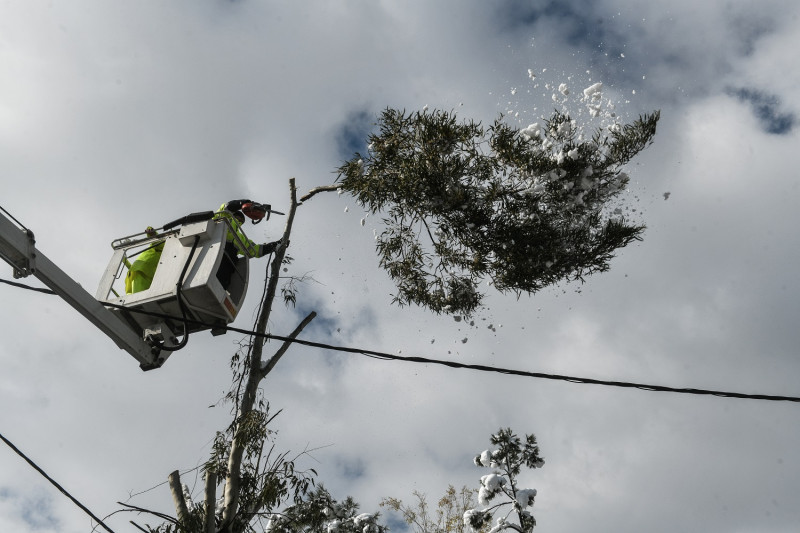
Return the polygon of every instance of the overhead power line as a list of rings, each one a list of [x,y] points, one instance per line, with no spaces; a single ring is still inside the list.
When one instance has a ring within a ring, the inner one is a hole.
[[[442,365],[451,368],[457,368],[543,379],[562,381],[581,384],[590,384],[626,388],[633,388],[646,391],[661,392],[666,392],[734,398],[762,400],[800,402],[800,397],[740,393],[690,388],[680,388],[620,381],[613,381],[545,373],[523,371],[482,365],[468,364],[451,361],[412,356],[408,357],[356,348],[343,347],[268,334],[264,337],[325,349],[361,354],[384,360],[396,360],[417,363]]]
[[[226,326],[225,330],[252,336],[299,344],[328,350],[359,354],[379,359],[403,361],[417,363],[442,365],[452,368],[457,368],[543,379],[562,381],[581,384],[589,384],[625,388],[633,388],[646,391],[715,396],[720,397],[774,401],[800,402],[800,397],[759,394],[750,394],[702,389],[670,387],[666,386],[619,381],[604,380],[546,373],[532,372],[480,365],[468,364],[451,361],[417,357],[402,356],[360,348],[346,347],[265,333],[261,334],[250,330]],[[134,309],[107,303],[108,306],[167,319],[178,320],[178,318],[163,314]],[[190,320],[191,322],[209,327],[213,325]]]
[[[0,439],[22,458],[54,486],[107,531],[110,533],[115,533],[102,520],[95,515],[85,506],[73,496],[34,462],[5,437],[0,433]]]
[[[268,333],[260,334],[254,331],[230,326],[222,327],[187,318],[187,322],[211,328],[212,327],[251,336],[299,344],[312,347],[341,352],[358,354],[384,360],[395,360],[416,363],[441,365],[451,368],[464,369],[534,378],[622,388],[631,388],[647,391],[710,396],[769,401],[784,401],[800,403],[800,397],[762,394],[752,394],[694,388],[674,387],[622,381],[606,380],[573,376],[516,370],[490,366],[460,363],[460,362],[419,357],[402,356],[360,348],[338,346],[295,338],[285,337]],[[183,322],[183,318],[160,313],[147,311],[104,302],[106,306],[132,312]],[[35,290],[46,291],[11,282],[12,285]]]
[[[0,283],[4,283],[15,287],[47,294],[55,295],[56,293],[50,289],[40,288],[33,287],[28,285],[3,279],[0,279]]]

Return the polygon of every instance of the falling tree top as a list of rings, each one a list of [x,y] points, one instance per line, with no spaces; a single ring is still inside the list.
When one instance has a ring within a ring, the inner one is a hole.
[[[401,305],[418,304],[439,313],[470,315],[481,305],[480,281],[486,279],[500,292],[532,293],[563,280],[582,280],[587,275],[608,270],[614,251],[640,238],[644,228],[605,208],[626,186],[629,178],[622,170],[623,165],[652,142],[660,112],[640,116],[634,123],[596,130],[590,140],[582,137],[570,116],[557,111],[542,124],[518,130],[505,124],[501,115],[488,129],[473,121],[459,121],[453,112],[437,110],[408,113],[387,108],[378,119],[378,132],[369,136],[367,154],[357,154],[338,169],[340,186],[372,213],[382,213],[385,229],[376,237],[380,266],[387,270],[399,290],[393,300]]]

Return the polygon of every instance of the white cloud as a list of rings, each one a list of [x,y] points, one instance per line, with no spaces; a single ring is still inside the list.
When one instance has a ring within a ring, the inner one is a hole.
[[[315,280],[302,286],[299,302],[320,312],[319,326],[307,335],[322,342],[525,370],[683,386],[796,395],[796,213],[797,133],[765,135],[748,107],[725,93],[727,87],[750,87],[779,96],[785,109],[796,113],[795,3],[772,1],[753,26],[747,7],[681,1],[668,7],[620,1],[569,5],[613,39],[600,48],[565,31],[582,20],[544,12],[538,24],[509,27],[487,3],[368,3],[358,9],[326,2],[295,4],[238,2],[16,4],[0,7],[0,203],[34,230],[40,249],[92,292],[109,257],[111,239],[240,197],[251,195],[286,211],[288,178],[295,175],[300,191],[333,181],[341,147],[333,136],[355,112],[377,113],[384,107],[441,107],[486,121],[511,108],[521,126],[537,121],[554,106],[550,96],[564,82],[574,95],[599,80],[624,121],[658,107],[663,113],[655,143],[631,165],[632,189],[627,199],[648,226],[644,242],[622,251],[609,272],[528,298],[488,297],[492,306],[474,325],[389,306],[391,285],[376,263],[372,230],[380,217],[366,217],[347,196],[318,196],[299,210],[291,247],[297,273],[311,272]],[[546,464],[523,481],[539,490],[534,512],[542,529],[569,531],[600,525],[620,531],[694,529],[729,532],[737,523],[775,532],[793,527],[800,518],[786,495],[796,494],[799,465],[790,452],[797,439],[797,410],[792,405],[680,396],[531,379],[342,355],[294,346],[265,382],[265,394],[277,410],[278,444],[299,451],[324,445],[307,460],[338,498],[352,493],[370,513],[384,495],[408,499],[414,489],[437,499],[449,483],[473,485],[486,472],[471,465],[473,456],[488,446],[488,434],[502,426],[537,434]],[[1,431],[48,467],[49,472],[101,515],[116,509],[116,501],[161,483],[174,468],[188,469],[205,460],[215,431],[227,423],[227,407],[214,405],[229,387],[228,363],[236,337],[197,334],[158,371],[141,373],[131,358],[55,298],[0,286],[0,402],[5,408]],[[29,495],[34,474],[9,453],[0,455],[0,486]],[[67,532],[81,530],[87,518],[52,492],[53,514]],[[5,498],[0,528],[26,532],[18,501]],[[248,328],[265,264],[254,263],[248,307],[235,325]],[[133,502],[172,513],[164,486],[137,497]],[[276,304],[271,330],[285,335],[300,319]],[[274,239],[285,218],[251,228],[256,241]],[[602,55],[617,46],[626,57]],[[110,519],[123,530],[127,515]]]

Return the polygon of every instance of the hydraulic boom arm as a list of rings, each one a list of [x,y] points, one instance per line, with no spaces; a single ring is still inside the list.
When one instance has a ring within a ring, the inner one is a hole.
[[[158,350],[141,338],[117,316],[99,302],[36,248],[33,234],[30,230],[18,227],[0,211],[0,257],[10,264],[14,270],[14,277],[19,278],[33,275],[37,278],[113,340],[120,348],[125,350],[137,360],[144,369],[157,366]]]

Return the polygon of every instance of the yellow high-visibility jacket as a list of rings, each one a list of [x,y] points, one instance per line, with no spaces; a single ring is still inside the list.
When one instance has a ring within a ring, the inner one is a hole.
[[[128,273],[126,274],[125,287],[126,294],[131,294],[147,290],[151,285],[164,248],[164,240],[150,247],[141,253],[130,267]]]
[[[240,255],[247,256],[251,258],[258,258],[263,256],[265,251],[263,245],[259,245],[250,240],[245,234],[238,220],[228,211],[225,208],[227,204],[222,204],[215,214],[215,218],[226,218],[229,222],[234,232],[229,230],[226,238],[228,243],[233,243]],[[238,239],[236,239],[233,232],[238,236]]]

